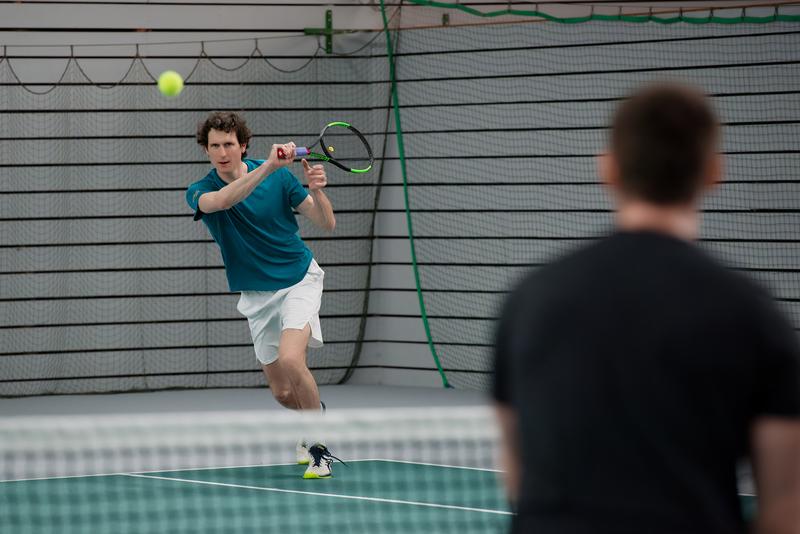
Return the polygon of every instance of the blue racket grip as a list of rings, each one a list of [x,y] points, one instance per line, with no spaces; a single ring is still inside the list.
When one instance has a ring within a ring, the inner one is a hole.
[[[295,147],[295,156],[302,157],[309,155],[310,152],[308,148],[304,147]],[[285,151],[281,148],[277,148],[277,154],[280,159],[285,159],[286,155]]]

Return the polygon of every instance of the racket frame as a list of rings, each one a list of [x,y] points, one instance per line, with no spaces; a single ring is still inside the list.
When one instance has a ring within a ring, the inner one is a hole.
[[[340,121],[336,121],[327,124],[323,129],[315,142],[307,147],[296,147],[296,156],[307,157],[330,163],[347,172],[362,174],[368,172],[372,169],[374,158],[371,147],[361,132],[348,123]],[[332,126],[339,126],[347,128],[356,135],[362,142],[367,150],[369,157],[369,165],[363,169],[354,169],[346,166],[335,159],[330,153],[324,141],[325,132]],[[319,143],[322,153],[312,151],[311,149]],[[282,149],[278,149],[278,156],[284,158]],[[306,154],[299,154],[303,150]]]

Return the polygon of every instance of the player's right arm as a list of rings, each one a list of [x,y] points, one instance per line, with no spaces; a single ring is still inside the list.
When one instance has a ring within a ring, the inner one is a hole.
[[[279,168],[287,166],[293,162],[294,157],[295,143],[273,145],[268,159],[258,167],[240,178],[233,181],[217,191],[203,193],[198,200],[198,208],[202,213],[207,214],[229,209],[245,199],[266,177]],[[277,158],[277,148],[282,148],[288,155],[285,159]]]
[[[514,399],[516,395],[514,383],[512,377],[515,372],[510,347],[510,338],[515,329],[512,324],[518,314],[516,302],[519,289],[515,289],[505,303],[495,336],[494,351],[494,368],[492,393],[495,403],[495,412],[500,432],[500,458],[502,475],[507,497],[512,507],[516,505],[519,495],[522,466],[522,460],[520,452],[520,437],[518,412]]]
[[[752,447],[752,458],[758,496],[758,507],[756,529],[757,534],[800,534],[800,418],[762,417],[753,426],[751,439]]]
[[[519,493],[521,465],[521,457],[519,449],[518,418],[516,411],[511,405],[495,402],[495,411],[500,431],[500,458],[502,477],[508,499],[513,505],[517,502]]]
[[[756,319],[761,322],[762,342],[756,370],[759,381],[755,396],[756,404],[756,415],[750,428],[751,459],[755,478],[758,503],[756,530],[757,534],[800,534],[800,347],[796,333],[789,322],[775,310],[771,303],[761,309]],[[765,302],[769,296],[761,295]]]

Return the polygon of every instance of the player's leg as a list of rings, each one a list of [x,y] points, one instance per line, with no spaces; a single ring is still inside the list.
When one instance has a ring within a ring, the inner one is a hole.
[[[321,406],[318,387],[313,376],[307,366],[306,356],[308,343],[311,336],[311,328],[308,324],[302,329],[287,328],[282,331],[278,351],[278,360],[280,367],[281,378],[285,378],[284,384],[288,382],[293,398],[297,403],[297,409],[306,410],[320,410]]]
[[[324,408],[320,401],[318,388],[314,377],[308,368],[307,359],[307,349],[323,347],[323,341],[319,315],[323,286],[324,272],[313,260],[307,273],[301,282],[290,288],[281,306],[281,317],[282,329],[278,351],[278,358],[282,369],[289,379],[300,410],[316,411]],[[334,458],[324,444],[319,441],[319,436],[315,436],[317,441],[308,441],[303,448],[298,443],[298,464],[302,455],[309,464],[303,478],[327,478],[332,475],[331,463]]]
[[[280,404],[287,408],[295,410],[300,409],[300,404],[298,403],[292,381],[289,377],[289,374],[284,367],[280,358],[269,364],[261,366],[273,395]],[[296,445],[296,460],[298,464],[305,465],[309,464],[310,459],[309,452],[309,444],[306,439],[300,438]]]
[[[299,410],[317,410],[321,408],[319,393],[316,382],[307,365],[307,347],[319,347],[323,345],[319,316],[323,287],[324,272],[313,260],[308,271],[302,281],[288,289],[280,308],[281,326],[280,341],[278,347],[278,359],[282,371],[288,379],[298,405]]]
[[[276,349],[277,359],[263,368],[273,394],[282,405],[293,410],[316,410],[320,408],[319,393],[316,382],[307,367],[305,356],[305,350],[310,334],[310,329],[307,325],[304,330],[288,329],[281,332],[281,343]],[[309,464],[312,458],[309,452],[309,447],[314,444],[301,437],[297,442],[296,451],[297,463],[304,465]]]
[[[299,409],[299,404],[294,393],[291,381],[287,373],[282,367],[279,357],[279,348],[281,336],[281,306],[288,291],[265,292],[251,291],[242,293],[237,307],[238,311],[247,317],[253,342],[255,354],[261,366],[271,392],[276,400],[283,406],[290,409]]]
[[[287,328],[282,331],[278,360],[281,364],[281,368],[289,378],[293,391],[301,410],[321,410],[321,405],[318,388],[314,378],[307,366],[306,353],[309,341],[312,335],[312,329],[309,323],[302,329]],[[331,465],[334,458],[317,435],[315,440],[308,441],[302,440],[297,445],[297,460],[299,464],[309,464],[303,477],[315,479],[332,477]]]
[[[283,406],[289,409],[300,409],[300,406],[295,395],[293,386],[288,374],[282,367],[280,359],[277,359],[269,364],[263,364],[262,368],[271,392],[275,399]]]

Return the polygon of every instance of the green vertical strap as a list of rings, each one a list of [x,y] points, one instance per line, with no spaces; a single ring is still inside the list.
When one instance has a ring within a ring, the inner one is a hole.
[[[327,54],[332,54],[332,34],[333,36],[332,27],[332,10],[326,10],[325,19],[325,50]]]
[[[398,92],[396,82],[393,51],[384,2],[381,0],[380,4],[387,44],[387,54],[389,62],[392,98],[399,155],[403,180],[404,201],[413,270],[422,319],[429,347],[445,388],[451,387],[443,370],[433,342],[422,291],[421,287],[416,255],[412,222],[409,203],[408,186],[404,145],[401,127]]]

